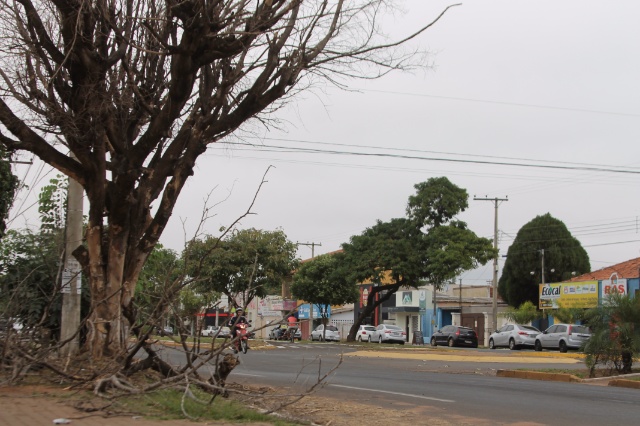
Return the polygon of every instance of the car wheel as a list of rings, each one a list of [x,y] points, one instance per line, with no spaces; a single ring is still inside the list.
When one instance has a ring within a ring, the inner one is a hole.
[[[383,337],[379,336],[378,343],[381,344],[382,344],[383,340],[382,342],[382,338]]]
[[[368,343],[371,343],[371,339],[372,341],[371,336],[372,335],[368,335],[368,341],[367,339]]]
[[[398,343],[400,343],[400,345],[404,345],[406,343],[403,341]]]
[[[362,341],[362,340],[361,336],[358,336],[357,339],[357,341],[361,343]]]
[[[560,341],[559,344],[559,348],[560,352],[565,353],[566,353],[568,348],[567,347],[566,342],[562,341]]]
[[[455,342],[454,342],[453,338],[449,338],[448,342],[448,346],[450,347],[454,347],[455,346]]]
[[[495,349],[495,346],[494,341],[495,340],[491,339],[489,341],[489,349]]]
[[[432,337],[430,341],[431,346],[433,346],[433,347],[437,346],[436,340],[435,337]]]
[[[510,339],[509,342],[509,349],[511,350],[515,350],[517,349],[517,345],[515,343],[514,339]]]
[[[535,351],[542,351],[542,346],[540,341],[538,340],[536,340],[534,346]]]

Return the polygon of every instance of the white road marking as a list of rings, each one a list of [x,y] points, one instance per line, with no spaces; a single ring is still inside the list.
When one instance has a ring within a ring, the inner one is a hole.
[[[441,399],[437,398],[411,394],[395,392],[381,390],[377,389],[373,389],[363,388],[332,384],[328,385],[331,386],[349,389],[366,391],[370,392],[374,392],[404,396],[415,398],[430,400],[434,401],[451,403],[456,402],[453,400]]]
[[[233,372],[233,375],[236,376],[241,376],[258,377],[264,377],[263,375],[255,374],[243,373],[237,372]]]

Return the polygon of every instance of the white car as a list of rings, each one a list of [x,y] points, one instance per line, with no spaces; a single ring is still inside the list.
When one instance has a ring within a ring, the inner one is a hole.
[[[356,335],[356,340],[360,342],[364,341],[371,342],[372,340],[372,336],[376,329],[374,326],[368,325],[360,325]]]
[[[507,347],[512,350],[519,349],[523,347],[529,347],[533,348],[535,343],[536,337],[542,332],[534,327],[529,325],[515,324],[506,324],[498,330],[491,334],[489,340],[489,348],[494,349],[497,347]]]
[[[207,326],[206,328],[201,331],[201,336],[206,337],[211,337],[219,333],[220,327],[218,326]]]
[[[399,326],[387,324],[381,324],[377,326],[375,331],[372,336],[372,340],[379,343],[387,342],[404,344],[406,341],[406,332],[401,328]]]
[[[324,325],[320,325],[317,327],[312,332],[309,338],[313,341],[317,340],[320,341],[326,340],[327,341],[334,341],[339,342],[341,337],[338,328],[329,324],[326,328],[326,333],[324,329]]]

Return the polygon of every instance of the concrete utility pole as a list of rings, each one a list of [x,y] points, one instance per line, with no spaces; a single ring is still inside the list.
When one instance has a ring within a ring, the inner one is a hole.
[[[63,295],[61,318],[61,341],[70,341],[62,347],[61,355],[65,357],[75,355],[79,349],[79,337],[78,332],[80,324],[81,276],[81,268],[79,262],[73,257],[72,253],[82,242],[83,212],[83,187],[73,179],[69,178],[69,182],[67,198],[66,238],[65,253],[65,259],[61,291]]]
[[[508,201],[508,197],[503,199],[495,197],[496,198],[478,198],[474,196],[474,200],[485,201],[493,201],[495,206],[494,225],[494,248],[496,253],[493,264],[492,300],[492,331],[497,330],[497,292],[498,270],[498,255],[497,251],[498,247],[498,205],[499,201]]]
[[[300,246],[301,245],[310,246],[312,251],[312,258],[316,257],[315,256],[315,251],[314,253],[315,246],[317,246],[321,247],[321,243],[317,243],[313,242],[302,243],[296,242],[296,245]],[[310,327],[309,332],[311,332],[313,328],[313,322],[314,318],[313,313],[313,304],[309,303],[310,312],[309,313],[309,321]]]

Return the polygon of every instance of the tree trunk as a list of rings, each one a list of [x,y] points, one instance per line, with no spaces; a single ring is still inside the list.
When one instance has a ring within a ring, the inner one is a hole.
[[[370,315],[377,307],[382,305],[385,301],[389,300],[391,296],[395,294],[402,284],[400,282],[395,284],[376,287],[373,287],[367,298],[367,305],[351,328],[347,337],[347,342],[355,341],[358,329],[363,320]],[[376,294],[383,290],[386,290],[386,294],[379,299],[374,301]]]

